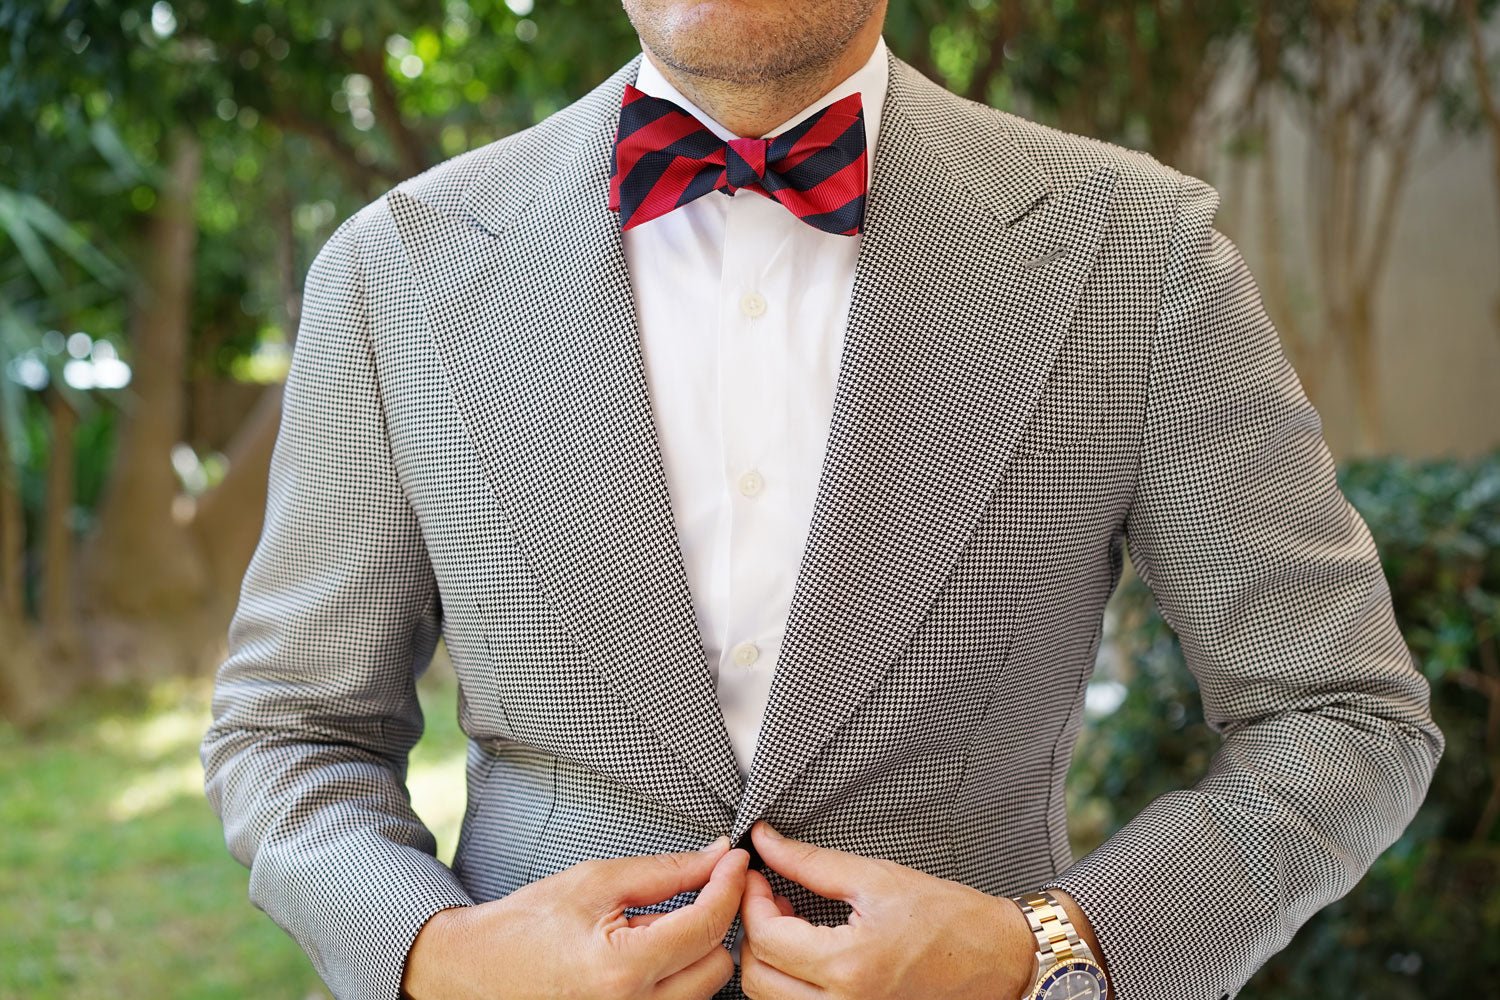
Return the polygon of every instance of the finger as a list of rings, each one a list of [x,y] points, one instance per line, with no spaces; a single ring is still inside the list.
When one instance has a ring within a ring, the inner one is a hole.
[[[829,957],[839,945],[837,928],[819,927],[793,914],[784,914],[776,903],[768,882],[757,872],[751,872],[747,877],[741,912],[745,934],[741,955],[742,967],[746,952],[781,971],[816,985],[821,985]]]
[[[627,918],[627,926],[632,928],[649,926],[657,920],[664,916],[665,913],[653,912],[643,914],[633,915]]]
[[[743,992],[751,1000],[825,1000],[830,995],[820,987],[791,975],[755,957],[747,948],[741,952],[741,984]]]
[[[607,911],[662,902],[682,892],[703,887],[714,868],[728,850],[728,837],[720,837],[701,851],[673,853],[608,859],[590,862],[598,879],[591,888],[602,907]]]
[[[774,893],[764,875],[757,871],[751,870],[747,875],[747,895],[751,890],[752,880],[757,880],[754,890],[757,895],[769,894],[781,916],[796,916],[795,908],[788,897]]]
[[[827,898],[853,902],[871,882],[872,871],[879,867],[877,862],[861,856],[814,845],[783,836],[763,820],[752,825],[752,840],[765,863],[777,872]]]
[[[728,951],[720,945],[715,945],[709,952],[693,963],[660,981],[653,992],[653,1000],[700,1000],[714,995],[727,983],[733,974],[734,962]]]
[[[659,979],[693,964],[711,949],[720,946],[737,911],[744,887],[749,855],[742,848],[727,852],[715,867],[707,883],[692,903],[672,911],[650,925],[643,936],[636,939],[650,954]]]
[[[758,919],[786,915],[775,902],[776,897],[766,877],[759,871],[749,870],[747,874],[745,887],[741,902],[741,911],[748,921],[750,908],[754,909]]]

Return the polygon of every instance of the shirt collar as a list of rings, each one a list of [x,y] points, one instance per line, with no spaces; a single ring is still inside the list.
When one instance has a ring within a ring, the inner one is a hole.
[[[762,137],[776,135],[794,126],[820,109],[852,93],[860,92],[866,138],[867,183],[873,170],[874,153],[889,71],[886,43],[881,35],[867,62],[843,81],[786,121],[765,133]],[[726,141],[736,137],[735,133],[725,127],[699,108],[668,81],[643,52],[634,86],[650,96],[672,101],[694,116],[717,137]]]

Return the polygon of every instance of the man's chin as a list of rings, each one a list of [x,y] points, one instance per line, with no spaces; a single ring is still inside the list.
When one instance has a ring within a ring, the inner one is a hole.
[[[827,30],[810,30],[809,20],[816,20],[806,5],[777,0],[646,0],[633,10],[635,3],[626,4],[638,32],[659,62],[677,72],[694,78],[750,85],[812,73],[838,56],[860,24],[841,19]]]
[[[821,51],[804,46],[787,45],[762,24],[746,23],[741,30],[731,32],[725,23],[718,22],[697,33],[691,25],[685,30],[674,30],[667,43],[651,47],[658,60],[684,76],[744,85],[752,85],[804,75],[824,65],[827,59]]]

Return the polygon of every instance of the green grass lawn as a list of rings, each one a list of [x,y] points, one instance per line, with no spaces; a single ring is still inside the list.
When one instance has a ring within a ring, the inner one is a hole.
[[[78,699],[58,720],[35,734],[0,728],[0,998],[22,1000],[117,998],[304,998],[329,996],[297,944],[247,899],[248,871],[227,852],[218,818],[203,795],[198,746],[210,719],[211,680],[201,680],[95,694]],[[442,650],[419,686],[428,731],[412,755],[409,783],[416,809],[437,835],[441,859],[451,861],[464,804],[463,766],[465,739],[458,727],[451,670]]]

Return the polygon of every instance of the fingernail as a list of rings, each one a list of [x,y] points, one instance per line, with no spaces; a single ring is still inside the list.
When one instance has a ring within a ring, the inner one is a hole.
[[[714,853],[719,847],[721,843],[727,843],[727,836],[722,835],[700,848],[700,853]]]
[[[763,820],[762,821],[765,833],[773,839],[783,839],[781,834],[767,822]]]

